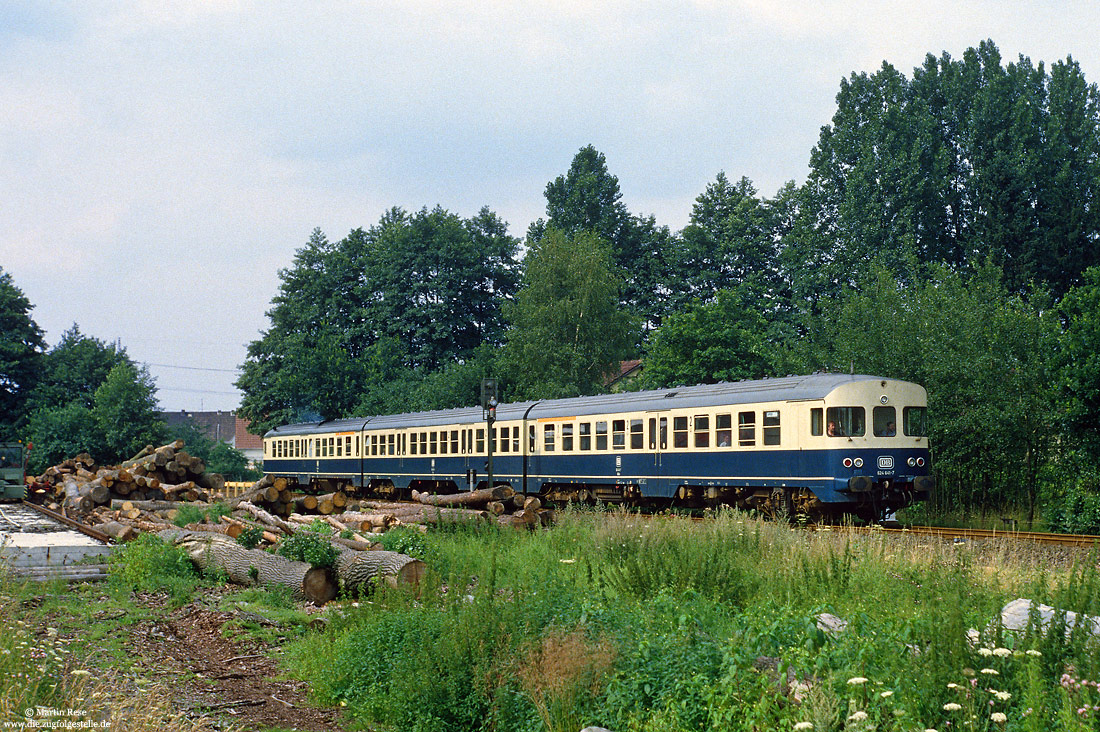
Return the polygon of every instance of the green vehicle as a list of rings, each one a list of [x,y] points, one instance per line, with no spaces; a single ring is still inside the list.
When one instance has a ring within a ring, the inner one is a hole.
[[[20,442],[15,443],[0,443],[0,500],[23,500],[26,494],[25,479],[26,452],[25,446]]]

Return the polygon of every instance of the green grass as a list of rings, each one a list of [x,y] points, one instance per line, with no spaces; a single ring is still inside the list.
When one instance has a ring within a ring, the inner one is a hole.
[[[342,603],[324,632],[306,635],[286,646],[287,670],[311,682],[320,702],[345,705],[356,723],[377,730],[576,730],[592,723],[620,731],[793,729],[796,722],[812,722],[817,730],[1032,729],[1099,729],[1095,718],[1077,714],[1084,703],[1100,704],[1100,645],[1082,635],[1004,637],[990,623],[1007,601],[1023,596],[1079,612],[1100,612],[1100,581],[1084,561],[1072,573],[1046,574],[1011,546],[959,547],[923,539],[874,536],[843,531],[803,532],[730,512],[702,525],[678,518],[642,519],[625,513],[565,512],[555,530],[535,533],[459,528],[422,537],[433,570],[418,596],[407,591],[381,590],[367,601]],[[830,637],[817,628],[814,616],[826,610],[849,620],[847,632]],[[968,628],[983,629],[982,652],[965,641]],[[1067,669],[1091,685],[1061,685]],[[1006,714],[1003,725],[990,715]]]

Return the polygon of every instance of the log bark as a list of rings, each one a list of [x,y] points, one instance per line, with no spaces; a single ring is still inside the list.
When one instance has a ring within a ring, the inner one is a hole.
[[[457,506],[470,506],[483,505],[491,501],[501,501],[512,497],[515,492],[508,486],[495,486],[493,487],[455,494],[433,495],[413,491],[412,495],[413,499],[425,505],[450,507]]]
[[[423,561],[396,552],[380,551],[371,551],[359,552],[346,550],[339,553],[336,562],[336,570],[346,589],[353,592],[370,589],[372,582],[381,581],[391,586],[408,585],[418,586],[427,568]]]
[[[284,532],[288,537],[294,534],[294,529],[283,520],[276,517],[251,503],[245,502],[238,504],[237,508],[246,511],[251,514],[262,523],[278,528]]]
[[[109,505],[112,510],[125,510],[137,509],[145,511],[162,511],[175,510],[180,507],[180,503],[172,501],[146,500],[135,500],[113,499]],[[203,507],[208,507],[209,503],[196,502],[192,505]]]
[[[136,533],[133,527],[117,521],[111,521],[99,524],[94,527],[94,528],[110,536],[120,543],[126,542],[136,538]]]
[[[235,584],[290,587],[297,597],[311,600],[322,605],[337,596],[338,583],[335,573],[330,569],[313,568],[307,562],[299,562],[260,550],[247,550],[222,533],[167,530],[157,534],[163,539],[186,550],[192,561],[202,569],[214,568],[223,570]]]
[[[67,509],[86,513],[90,511],[94,508],[94,502],[91,497],[81,494],[81,484],[73,478],[66,476],[63,485],[63,492],[65,497],[62,503],[63,507]]]

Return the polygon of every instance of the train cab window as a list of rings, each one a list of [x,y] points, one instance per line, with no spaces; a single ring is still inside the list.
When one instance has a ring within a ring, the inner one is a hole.
[[[643,426],[644,424],[642,419],[632,419],[630,423],[630,448],[640,450],[644,448],[644,439]]]
[[[500,447],[500,452],[505,453],[510,452],[510,436],[511,428],[506,426],[501,428]]]
[[[480,428],[476,430],[476,452],[480,454],[485,452],[485,429]]]
[[[738,445],[746,447],[755,446],[756,423],[755,412],[739,412],[738,417],[739,430]]]
[[[831,407],[826,410],[826,434],[831,437],[856,437],[865,435],[865,411],[863,407]]]
[[[608,450],[608,425],[606,421],[599,421],[595,423],[596,441],[596,450]]]
[[[763,445],[781,445],[780,422],[780,413],[777,411],[765,411],[763,415]]]
[[[924,407],[905,407],[903,411],[904,423],[904,432],[907,436],[922,437],[927,436],[927,409]]]
[[[716,431],[715,442],[716,446],[723,448],[732,446],[732,416],[729,414],[718,414],[715,418],[715,425]]]
[[[544,425],[544,452],[553,452],[555,448],[555,425]]]
[[[586,423],[578,424],[579,444],[579,449],[583,451],[588,451],[592,449],[591,423]]]
[[[824,433],[824,410],[821,408],[812,408],[810,412],[811,432],[811,436],[822,436]]]
[[[570,424],[563,424],[561,433],[562,445],[562,451],[572,451],[574,447],[574,425]]]
[[[626,420],[613,420],[612,425],[612,441],[613,449],[617,450],[621,450],[625,449],[626,443],[625,436]]]
[[[892,437],[897,435],[896,422],[896,409],[892,406],[878,406],[873,409],[873,435],[880,437]]]
[[[710,418],[706,415],[698,415],[694,417],[694,446],[698,448],[705,448],[710,446]]]
[[[459,441],[458,430],[451,430],[451,450],[452,454],[459,454]]]
[[[688,418],[685,416],[673,417],[673,448],[688,448]]]

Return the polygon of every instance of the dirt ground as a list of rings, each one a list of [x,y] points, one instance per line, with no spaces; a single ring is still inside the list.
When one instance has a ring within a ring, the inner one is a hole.
[[[317,708],[309,699],[309,688],[304,682],[282,679],[277,663],[271,656],[271,647],[255,637],[238,633],[234,639],[227,638],[222,628],[228,621],[241,619],[234,614],[213,610],[201,598],[169,614],[167,618],[150,621],[133,626],[127,644],[136,662],[154,678],[173,690],[173,707],[188,715],[214,717],[222,729],[261,730],[269,728],[326,731],[343,729],[340,710]],[[136,598],[139,602],[154,604],[160,599],[155,596]]]

